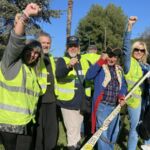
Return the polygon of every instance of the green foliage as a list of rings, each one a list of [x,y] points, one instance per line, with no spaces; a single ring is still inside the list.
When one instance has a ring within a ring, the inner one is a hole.
[[[34,19],[39,21],[43,20],[43,21],[51,23],[50,22],[50,17],[52,17],[56,18],[60,17],[61,11],[59,10],[51,10],[50,7],[50,0],[1,0],[0,11],[0,17],[4,17],[5,19],[9,19],[11,18],[12,20],[17,12],[21,12],[26,6],[27,4],[33,2],[31,3],[36,3],[40,5],[42,9],[42,10],[38,17],[35,17]]]
[[[150,27],[146,29],[142,34],[140,38],[140,39],[146,43],[147,47],[147,49],[150,55]],[[148,57],[148,62],[150,65],[150,57]]]
[[[50,0],[1,0],[0,11],[0,58],[3,51],[5,49],[5,45],[7,44],[9,34],[11,29],[12,29],[15,15],[16,13],[20,13],[26,6],[29,3],[34,2],[39,4],[42,9],[42,10],[37,17],[32,17],[29,22],[27,26],[26,27],[26,34],[31,35],[33,35],[42,30],[38,24],[39,22],[43,21],[49,23],[50,23],[50,18],[59,18],[62,12],[63,11],[57,10],[51,10],[50,7]]]
[[[81,51],[86,51],[87,47],[91,44],[96,44],[96,45],[100,51],[104,49],[106,43],[106,46],[117,47],[122,47],[122,42],[123,34],[125,29],[125,25],[127,17],[124,14],[121,8],[122,7],[116,7],[115,5],[111,4],[108,5],[105,9],[99,5],[97,4],[95,5],[93,5],[88,13],[79,23],[76,34],[79,36],[80,40],[81,47]]]

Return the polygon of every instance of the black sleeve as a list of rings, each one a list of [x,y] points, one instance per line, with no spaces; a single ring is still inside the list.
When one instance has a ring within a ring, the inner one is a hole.
[[[58,59],[56,63],[56,78],[59,79],[64,77],[68,74],[71,69],[68,69],[66,64],[63,58],[58,58]]]

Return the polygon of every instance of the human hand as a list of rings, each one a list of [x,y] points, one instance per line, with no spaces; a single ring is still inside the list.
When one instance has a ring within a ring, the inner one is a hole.
[[[132,24],[136,23],[137,19],[138,20],[137,16],[130,16],[128,20],[128,23],[134,25]]]
[[[71,58],[70,60],[69,67],[71,68],[75,66],[75,64],[79,63],[78,59],[76,58]]]
[[[38,14],[41,10],[40,6],[35,3],[30,3],[30,5],[29,3],[23,11],[28,17],[33,16],[39,15]]]
[[[121,97],[120,97],[118,101],[121,107],[125,105],[126,101],[125,102],[125,97],[123,96]]]
[[[130,16],[128,20],[128,31],[132,31],[131,30],[133,26],[137,21],[138,20],[137,16]]]
[[[97,62],[97,63],[100,67],[105,64],[107,64],[108,56],[109,55],[105,52],[102,52],[98,61]]]

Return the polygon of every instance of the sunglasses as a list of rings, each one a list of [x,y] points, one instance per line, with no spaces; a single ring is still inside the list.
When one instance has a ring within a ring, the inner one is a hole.
[[[145,53],[145,49],[142,49],[134,48],[134,52],[139,52],[140,50],[141,53]]]
[[[78,45],[76,44],[71,44],[67,46],[68,48],[73,47],[78,47]]]

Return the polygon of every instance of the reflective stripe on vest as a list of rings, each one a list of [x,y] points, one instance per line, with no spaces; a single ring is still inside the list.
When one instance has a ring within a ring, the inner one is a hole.
[[[31,114],[34,113],[30,111],[32,110],[27,109],[14,106],[4,104],[0,104],[0,109],[7,110],[8,111],[17,112],[25,114]]]
[[[22,66],[20,69],[20,70],[15,78],[11,80],[7,80],[5,79],[1,70],[0,68],[0,98],[0,122],[1,124],[16,125],[25,125],[29,123],[32,119],[34,122],[35,113],[39,96],[40,89],[38,83],[37,84],[37,79],[35,73],[33,69],[26,66],[27,65],[22,65]]]
[[[47,76],[48,74],[47,70],[45,66],[45,64],[43,58],[40,62],[40,64],[38,70],[38,81],[41,88],[40,95],[43,95],[46,91],[47,85],[51,83],[47,83]]]
[[[77,89],[75,86],[76,78],[77,80],[76,71],[74,70],[75,69],[71,70],[65,78],[58,81],[56,88],[58,96],[58,100],[64,101],[68,101],[72,100],[75,94],[75,90]],[[81,75],[85,76],[86,73],[88,69],[89,65],[86,59],[82,58],[80,59],[82,70],[80,70],[78,71],[79,75]],[[91,90],[89,87],[85,89],[86,95],[89,96],[91,95]],[[69,64],[70,60],[69,58],[65,57],[64,58],[64,59],[66,63],[66,65]]]
[[[40,77],[45,78],[47,78],[47,74],[42,73],[41,72]]]
[[[134,98],[141,99],[141,95],[138,95],[134,93],[132,95]]]
[[[74,92],[75,89],[67,89],[61,88],[58,86],[56,86],[57,90],[63,93],[69,94]],[[76,89],[77,89],[77,88],[76,87]]]
[[[0,81],[0,87],[1,87],[8,90],[8,91],[13,92],[18,92],[18,91],[22,93],[27,93],[28,95],[37,96],[35,97],[39,96],[39,93],[33,91],[29,89],[23,87],[9,86],[4,83]]]
[[[47,71],[44,61],[42,60],[39,68],[38,69],[39,74],[38,75],[38,81],[40,85],[41,89],[41,91],[40,95],[41,95],[45,94],[47,87],[47,85],[50,85],[52,83],[48,83],[47,80],[47,75],[50,73],[48,72]],[[51,63],[52,71],[54,79],[54,83],[56,84],[57,83],[56,81],[55,74],[55,69],[56,71],[55,66],[54,58],[51,56],[49,58]]]
[[[143,75],[141,67],[139,63],[133,58],[131,58],[130,70],[129,71],[125,76],[127,83],[128,87],[128,91],[130,91],[141,78]],[[128,105],[133,108],[137,108],[140,105],[141,101],[141,90],[139,86],[133,93],[131,97],[131,98],[128,99],[127,102]]]

